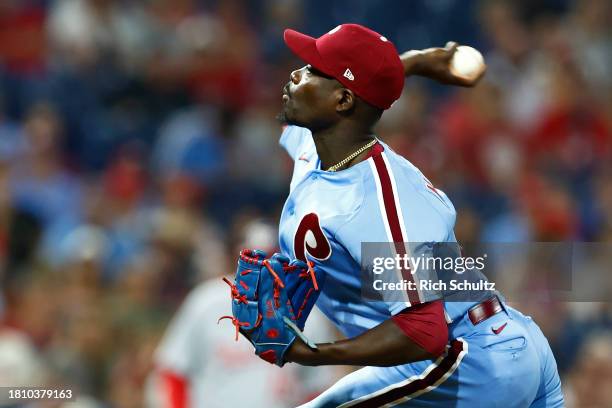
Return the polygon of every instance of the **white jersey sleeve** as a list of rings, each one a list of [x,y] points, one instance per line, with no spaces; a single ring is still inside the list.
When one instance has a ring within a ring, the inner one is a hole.
[[[211,323],[203,317],[211,307],[208,303],[205,295],[208,290],[203,284],[190,293],[183,303],[170,323],[162,340],[157,350],[156,358],[158,365],[177,373],[189,377],[200,370],[199,363],[208,359],[207,353],[210,348],[205,334],[211,329],[203,326]],[[197,354],[199,358],[192,358]]]

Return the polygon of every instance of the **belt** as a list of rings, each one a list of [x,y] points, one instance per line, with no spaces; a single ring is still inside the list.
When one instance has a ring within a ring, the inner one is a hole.
[[[468,311],[468,315],[471,322],[475,325],[489,318],[502,311],[503,307],[500,301],[497,296],[493,296],[482,302],[472,307]]]

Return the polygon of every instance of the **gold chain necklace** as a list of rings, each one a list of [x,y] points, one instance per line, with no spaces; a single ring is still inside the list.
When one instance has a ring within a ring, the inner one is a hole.
[[[344,159],[336,164],[328,168],[327,171],[332,172],[334,172],[345,165],[360,154],[377,143],[377,139],[375,139],[370,142],[353,153],[348,156]]]

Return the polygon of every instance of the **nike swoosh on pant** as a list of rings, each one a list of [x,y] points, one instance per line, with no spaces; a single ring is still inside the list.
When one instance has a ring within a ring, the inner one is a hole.
[[[501,326],[496,329],[492,327],[491,330],[492,328],[493,333],[497,335],[501,333],[507,325],[507,322]]]

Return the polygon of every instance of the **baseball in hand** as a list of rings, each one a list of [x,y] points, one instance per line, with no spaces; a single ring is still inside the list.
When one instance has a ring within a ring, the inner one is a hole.
[[[484,59],[481,53],[477,50],[469,46],[458,46],[453,55],[450,64],[450,70],[453,75],[471,80],[477,77],[485,67]]]

